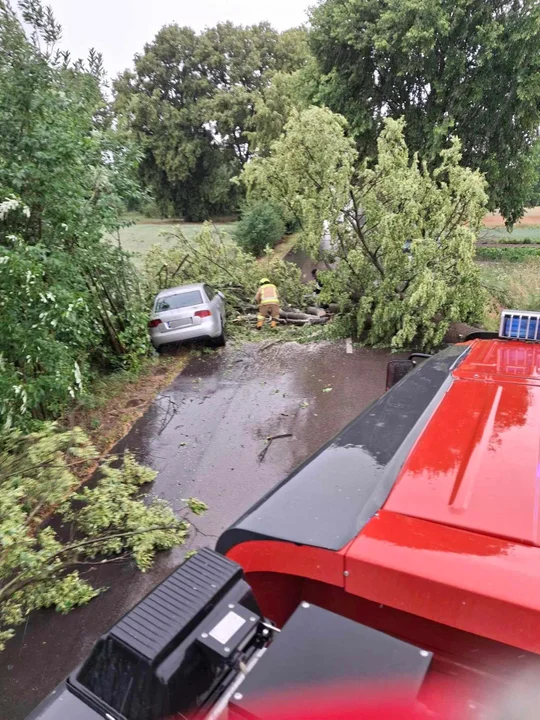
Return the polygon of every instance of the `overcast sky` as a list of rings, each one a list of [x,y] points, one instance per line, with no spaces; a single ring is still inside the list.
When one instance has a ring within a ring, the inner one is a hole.
[[[63,29],[62,49],[68,49],[75,58],[86,57],[89,48],[94,47],[103,54],[105,66],[110,77],[115,77],[121,71],[131,65],[134,54],[142,51],[144,44],[151,41],[162,26],[174,22],[201,30],[222,21],[230,20],[236,24],[252,24],[267,20],[277,29],[281,30],[303,24],[307,18],[307,8],[314,4],[314,0],[229,0],[90,0],[86,2],[79,0],[45,0],[52,8]]]

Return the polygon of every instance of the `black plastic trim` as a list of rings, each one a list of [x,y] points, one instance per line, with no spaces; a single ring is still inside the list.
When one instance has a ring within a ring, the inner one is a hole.
[[[453,345],[421,363],[354,420],[332,440],[302,464],[220,536],[216,546],[217,551],[225,554],[236,545],[254,540],[274,540],[335,550],[340,549],[353,539],[385,502],[414,443],[452,383],[451,372],[469,352],[470,346]]]
[[[497,332],[483,331],[479,331],[468,334],[464,341],[470,341],[478,339],[488,340],[497,339],[501,339]]]
[[[409,354],[408,360],[414,361],[414,359],[418,358],[422,360],[431,358],[433,356],[431,353],[427,353],[415,352],[410,355]]]

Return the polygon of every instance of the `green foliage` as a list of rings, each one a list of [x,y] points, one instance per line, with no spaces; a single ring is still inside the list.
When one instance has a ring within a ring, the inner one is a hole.
[[[540,6],[536,0],[509,3],[504,0],[389,0],[326,0],[312,11],[311,44],[319,64],[321,75],[319,95],[321,101],[348,119],[362,157],[374,155],[377,139],[386,117],[406,118],[405,138],[410,151],[416,151],[435,168],[440,149],[449,146],[454,132],[461,138],[463,165],[485,172],[489,187],[490,208],[499,208],[510,225],[522,215],[537,177],[536,142],[540,120]]]
[[[530,188],[529,193],[525,201],[526,207],[535,207],[540,205],[540,140],[537,140],[532,147],[531,156],[531,164],[534,168],[534,178]]]
[[[161,29],[155,39],[135,61],[135,72],[125,72],[115,83],[115,105],[120,124],[132,128],[144,151],[141,173],[142,182],[151,187],[163,215],[183,216],[192,221],[205,220],[212,216],[236,212],[239,200],[239,187],[230,182],[250,157],[249,138],[254,129],[255,106],[274,74],[292,72],[303,65],[309,56],[306,31],[299,29],[278,33],[266,23],[247,27],[224,23],[208,29],[199,35],[189,28],[170,25]]]
[[[510,262],[522,262],[528,258],[540,256],[540,248],[530,247],[477,247],[476,256],[478,260]]]
[[[524,245],[536,245],[540,244],[540,237],[503,237],[499,236],[499,237],[490,238],[490,241],[494,243],[499,243],[502,245],[515,245],[519,246]]]
[[[49,9],[45,11],[37,0],[20,2],[24,20],[32,26],[34,44],[28,40],[14,13],[0,2],[0,241],[0,310],[3,321],[0,345],[0,426],[30,427],[34,421],[57,416],[70,400],[83,391],[92,364],[102,367],[135,366],[147,351],[146,319],[137,275],[127,254],[102,240],[103,233],[117,230],[125,204],[139,192],[134,178],[138,155],[111,123],[111,115],[100,88],[102,72],[100,56],[91,52],[87,68],[79,63],[71,67],[66,56],[52,51],[60,32]]]
[[[186,506],[190,511],[196,515],[200,515],[204,513],[209,507],[202,501],[196,498],[192,498],[185,499]]]
[[[229,236],[206,223],[196,237],[190,238],[177,229],[174,234],[177,243],[168,250],[156,244],[145,257],[145,271],[149,300],[162,289],[176,285],[195,282],[205,282],[226,295],[228,309],[244,313],[247,305],[253,305],[260,278],[267,276],[277,285],[282,301],[293,306],[302,306],[309,287],[301,282],[301,270],[296,266],[281,260],[271,252],[259,261],[250,253],[246,252]]]
[[[264,197],[278,203],[301,222],[300,244],[315,258],[324,261],[329,269],[319,275],[323,286],[321,300],[338,302],[344,314],[354,321],[355,334],[370,344],[400,348],[415,344],[430,349],[440,342],[451,322],[475,320],[481,313],[483,298],[474,261],[476,234],[485,211],[485,182],[479,173],[462,167],[459,141],[454,140],[450,148],[441,152],[438,166],[432,173],[415,157],[411,162],[404,138],[404,121],[387,120],[378,142],[378,160],[374,166],[360,165],[352,141],[347,137],[345,120],[326,109],[312,108],[290,117],[284,136],[274,144],[270,157],[254,159],[242,173],[250,198]]]
[[[80,482],[75,473],[90,464],[97,453],[80,429],[59,433],[53,424],[47,424],[37,433],[25,436],[16,430],[0,433],[0,649],[31,611],[50,606],[63,613],[87,602],[99,593],[80,573],[87,565],[132,558],[143,572],[150,567],[157,551],[183,544],[189,532],[189,523],[176,516],[167,504],[157,499],[145,500],[140,493],[142,487],[154,479],[155,472],[138,464],[128,452],[123,456],[121,464],[113,457],[101,464],[97,483],[76,492]],[[43,519],[54,512],[63,528],[60,534],[50,525],[43,525]]]
[[[314,59],[310,58],[303,67],[291,73],[278,72],[273,75],[268,86],[262,89],[255,101],[255,110],[252,120],[252,130],[246,133],[249,139],[251,151],[259,156],[269,155],[271,144],[279,138],[293,110],[307,109],[316,95],[318,76]]]
[[[267,246],[273,248],[282,238],[286,229],[281,210],[273,204],[266,201],[260,201],[245,207],[235,233],[235,238],[244,249],[257,257],[263,254]]]

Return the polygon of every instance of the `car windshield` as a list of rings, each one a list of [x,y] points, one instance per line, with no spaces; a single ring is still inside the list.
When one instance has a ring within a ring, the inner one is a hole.
[[[194,290],[168,296],[157,300],[155,311],[159,312],[176,309],[202,304],[203,301],[200,290]]]

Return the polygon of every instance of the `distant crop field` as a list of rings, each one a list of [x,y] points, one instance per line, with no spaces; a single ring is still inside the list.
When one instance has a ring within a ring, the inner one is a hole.
[[[202,227],[202,223],[184,223],[174,224],[156,220],[146,219],[145,220],[121,229],[120,234],[120,240],[123,248],[127,251],[144,255],[155,244],[159,244],[165,248],[173,246],[175,241],[169,234],[179,229],[189,238],[193,238]],[[228,223],[217,223],[213,226],[230,234],[234,232],[237,223],[232,222]],[[116,242],[116,237],[112,234],[109,239]]]
[[[514,227],[512,232],[508,233],[504,224],[504,219],[497,213],[491,213],[485,216],[483,220],[483,227],[479,233],[478,240],[479,244],[536,244],[540,243],[540,207],[527,209],[524,216]]]
[[[540,205],[526,210],[523,218],[516,225],[516,227],[524,226],[533,226],[535,225],[540,226]],[[504,220],[499,213],[488,213],[483,220],[483,225],[486,227],[495,228],[499,227],[504,228]]]

